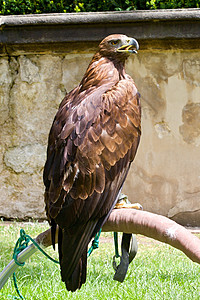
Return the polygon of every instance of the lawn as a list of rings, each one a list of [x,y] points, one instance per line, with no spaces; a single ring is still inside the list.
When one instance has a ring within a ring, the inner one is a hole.
[[[102,233],[99,248],[92,253],[88,260],[88,272],[86,284],[78,291],[74,293],[67,292],[64,285],[60,279],[59,265],[52,262],[38,252],[32,256],[30,260],[22,267],[18,268],[16,273],[19,290],[26,300],[33,299],[45,300],[56,299],[89,299],[96,300],[115,299],[158,300],[168,299],[179,300],[200,299],[200,266],[192,262],[181,252],[169,246],[141,236],[137,237],[139,248],[136,257],[129,267],[127,275],[124,282],[120,283],[113,280],[114,272],[112,266],[112,258],[114,254],[114,247],[111,233]],[[12,258],[13,249],[16,241],[19,236],[20,228],[23,228],[30,236],[34,237],[48,228],[48,224],[35,222],[25,223],[20,223],[14,222],[9,224],[2,221],[0,224],[0,271],[9,263]],[[13,282],[10,278],[0,292],[0,299],[14,299],[13,296],[17,295],[13,286]],[[48,247],[47,252],[56,259],[57,253]]]

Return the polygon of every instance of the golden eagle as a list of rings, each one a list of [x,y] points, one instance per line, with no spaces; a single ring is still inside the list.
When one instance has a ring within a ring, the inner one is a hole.
[[[132,78],[126,74],[124,67],[127,57],[132,53],[136,53],[139,48],[138,42],[134,39],[121,34],[114,34],[107,37],[99,44],[97,52],[90,63],[80,84],[67,94],[61,103],[52,125],[49,136],[46,162],[43,176],[45,187],[45,199],[47,216],[51,226],[52,240],[54,247],[56,226],[59,228],[58,239],[59,258],[61,270],[61,276],[68,290],[75,291],[86,281],[87,255],[88,244],[105,222],[115,205],[131,164],[137,151],[141,133],[141,112],[139,94]]]

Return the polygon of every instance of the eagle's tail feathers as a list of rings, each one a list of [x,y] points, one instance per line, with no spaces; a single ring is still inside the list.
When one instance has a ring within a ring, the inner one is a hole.
[[[86,280],[87,264],[87,249],[85,249],[83,253],[83,254],[79,260],[79,261],[70,278],[65,282],[67,290],[74,292],[76,290],[81,288],[82,284],[84,284]]]
[[[87,262],[87,253],[88,245],[92,237],[91,233],[93,233],[96,223],[90,221],[84,226],[78,228],[74,228],[74,231],[63,230],[59,229],[59,237],[58,241],[59,255],[60,264],[62,281],[64,281],[68,290],[74,291],[80,288],[82,284],[86,282]]]

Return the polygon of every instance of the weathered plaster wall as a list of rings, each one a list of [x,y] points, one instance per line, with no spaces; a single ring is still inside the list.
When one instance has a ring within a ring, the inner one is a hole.
[[[200,65],[199,52],[193,51],[184,51],[171,50],[173,51],[159,52],[146,51],[138,53],[138,56],[128,62],[127,66],[127,70],[135,79],[142,96],[142,108],[143,113],[142,124],[142,130],[143,132],[141,142],[134,166],[132,168],[124,188],[132,200],[141,202],[145,210],[163,214],[185,224],[200,226]]]
[[[146,47],[142,47],[137,56],[131,56],[126,65],[127,71],[134,79],[141,94],[142,110],[142,138],[135,161],[131,169],[124,187],[124,191],[132,202],[140,202],[146,210],[162,214],[172,218],[186,225],[200,226],[200,63],[200,51],[194,47],[183,49],[179,47],[161,47],[153,48],[153,41],[149,41]],[[79,83],[94,52],[94,43],[87,51],[87,43],[82,47],[75,51],[73,47],[63,51],[63,46],[53,51],[42,51],[35,47],[35,51],[24,51],[19,50],[21,46],[8,55],[4,52],[0,58],[0,202],[0,216],[8,218],[45,218],[43,199],[42,169],[45,161],[48,133],[58,106],[64,95]]]

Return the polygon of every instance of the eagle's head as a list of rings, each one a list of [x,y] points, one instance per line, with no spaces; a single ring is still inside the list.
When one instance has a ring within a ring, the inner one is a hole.
[[[133,53],[137,53],[138,48],[139,50],[139,45],[136,39],[127,36],[122,34],[114,34],[106,37],[99,45],[99,51],[101,55],[109,57],[113,57],[117,58],[121,60],[126,59],[129,55]]]

